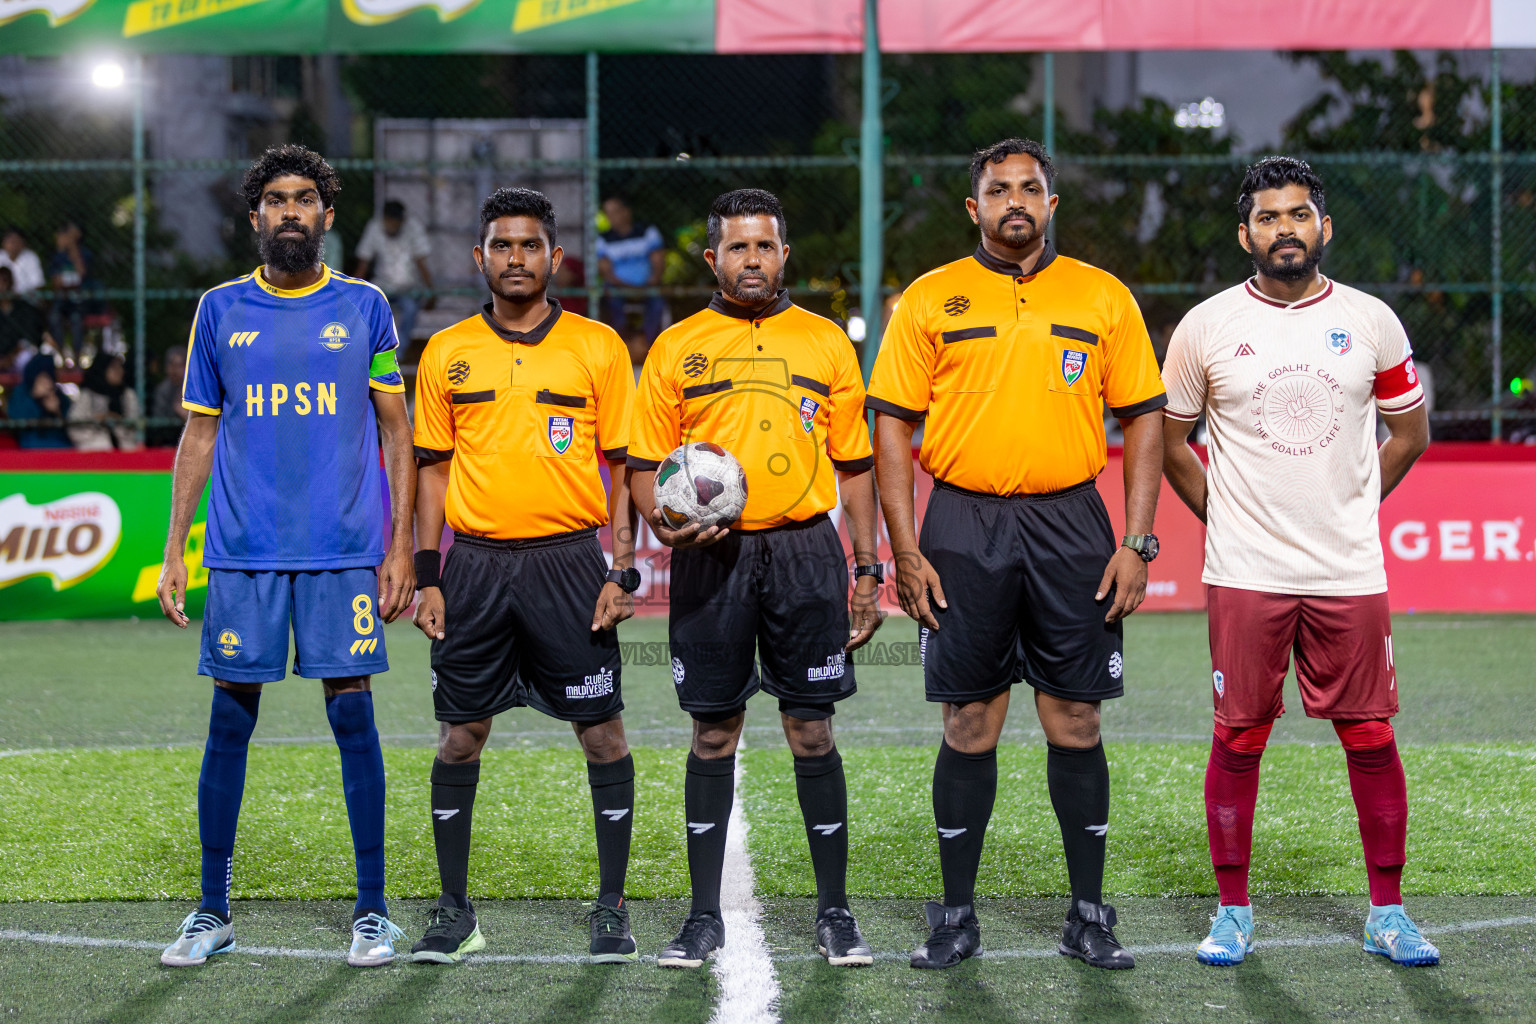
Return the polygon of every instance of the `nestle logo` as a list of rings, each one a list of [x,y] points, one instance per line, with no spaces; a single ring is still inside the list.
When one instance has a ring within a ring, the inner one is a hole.
[[[101,509],[95,505],[82,505],[59,508],[46,508],[44,512],[45,518],[50,521],[69,521],[79,519],[95,519],[101,517]]]
[[[957,316],[966,312],[970,307],[971,303],[968,297],[961,295],[951,296],[945,303],[944,308],[946,313],[951,316]]]

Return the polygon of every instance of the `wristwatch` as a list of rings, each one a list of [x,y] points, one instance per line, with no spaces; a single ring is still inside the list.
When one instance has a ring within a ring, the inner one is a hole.
[[[877,585],[883,584],[885,580],[883,563],[874,563],[872,564],[856,566],[854,572],[855,584],[862,576],[872,576],[876,579]]]
[[[1149,563],[1155,559],[1159,552],[1159,544],[1157,536],[1151,533],[1142,535],[1128,535],[1123,538],[1122,545],[1134,551],[1141,557],[1143,561]]]
[[[626,593],[633,594],[640,586],[642,578],[638,569],[632,567],[625,569],[611,569],[606,573],[605,580],[618,585]]]

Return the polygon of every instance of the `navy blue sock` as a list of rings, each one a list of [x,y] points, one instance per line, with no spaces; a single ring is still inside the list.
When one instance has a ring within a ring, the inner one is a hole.
[[[199,832],[202,849],[201,873],[202,909],[216,911],[227,919],[230,912],[228,897],[232,874],[232,859],[246,770],[248,745],[258,717],[260,692],[238,692],[215,686],[213,695],[209,729],[197,791]]]
[[[326,710],[340,753],[344,793],[355,852],[358,892],[353,918],[372,912],[388,916],[384,896],[384,852],[385,774],[378,734],[374,724],[372,694],[367,691],[347,691],[326,697]]]

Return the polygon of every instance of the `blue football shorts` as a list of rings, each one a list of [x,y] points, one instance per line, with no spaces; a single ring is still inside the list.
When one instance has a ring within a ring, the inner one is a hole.
[[[295,640],[294,674],[306,678],[344,678],[388,671],[384,636],[376,605],[378,582],[375,568],[358,568],[341,570],[285,571],[210,569],[198,673],[228,682],[261,684],[285,678],[290,624]]]

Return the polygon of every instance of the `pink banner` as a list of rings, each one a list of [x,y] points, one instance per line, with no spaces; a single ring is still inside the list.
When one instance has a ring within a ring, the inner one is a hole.
[[[1434,446],[1384,504],[1379,519],[1394,612],[1536,612],[1536,449],[1482,444],[1443,444]],[[1204,610],[1206,589],[1202,583],[1204,528],[1163,481],[1156,524],[1162,551],[1150,568],[1146,611]],[[645,580],[636,602],[639,614],[667,614],[670,553],[643,529],[637,559]],[[1115,451],[1097,482],[1117,533],[1124,533],[1122,461]],[[931,479],[919,469],[915,472],[919,523],[931,489]],[[890,540],[881,519],[879,553],[890,575]],[[900,609],[893,585],[888,582],[881,595],[887,610]],[[846,549],[850,549],[846,531],[836,514]]]
[[[863,0],[717,0],[715,27],[716,51],[722,53],[819,53],[858,52],[863,50]]]
[[[1492,44],[1490,0],[1455,3],[1433,0],[1162,0],[1045,0],[1028,4],[1015,0],[880,0],[881,48],[893,52],[1001,52],[1061,50],[1194,50],[1227,49],[1486,48]],[[739,0],[720,0],[722,9]]]

